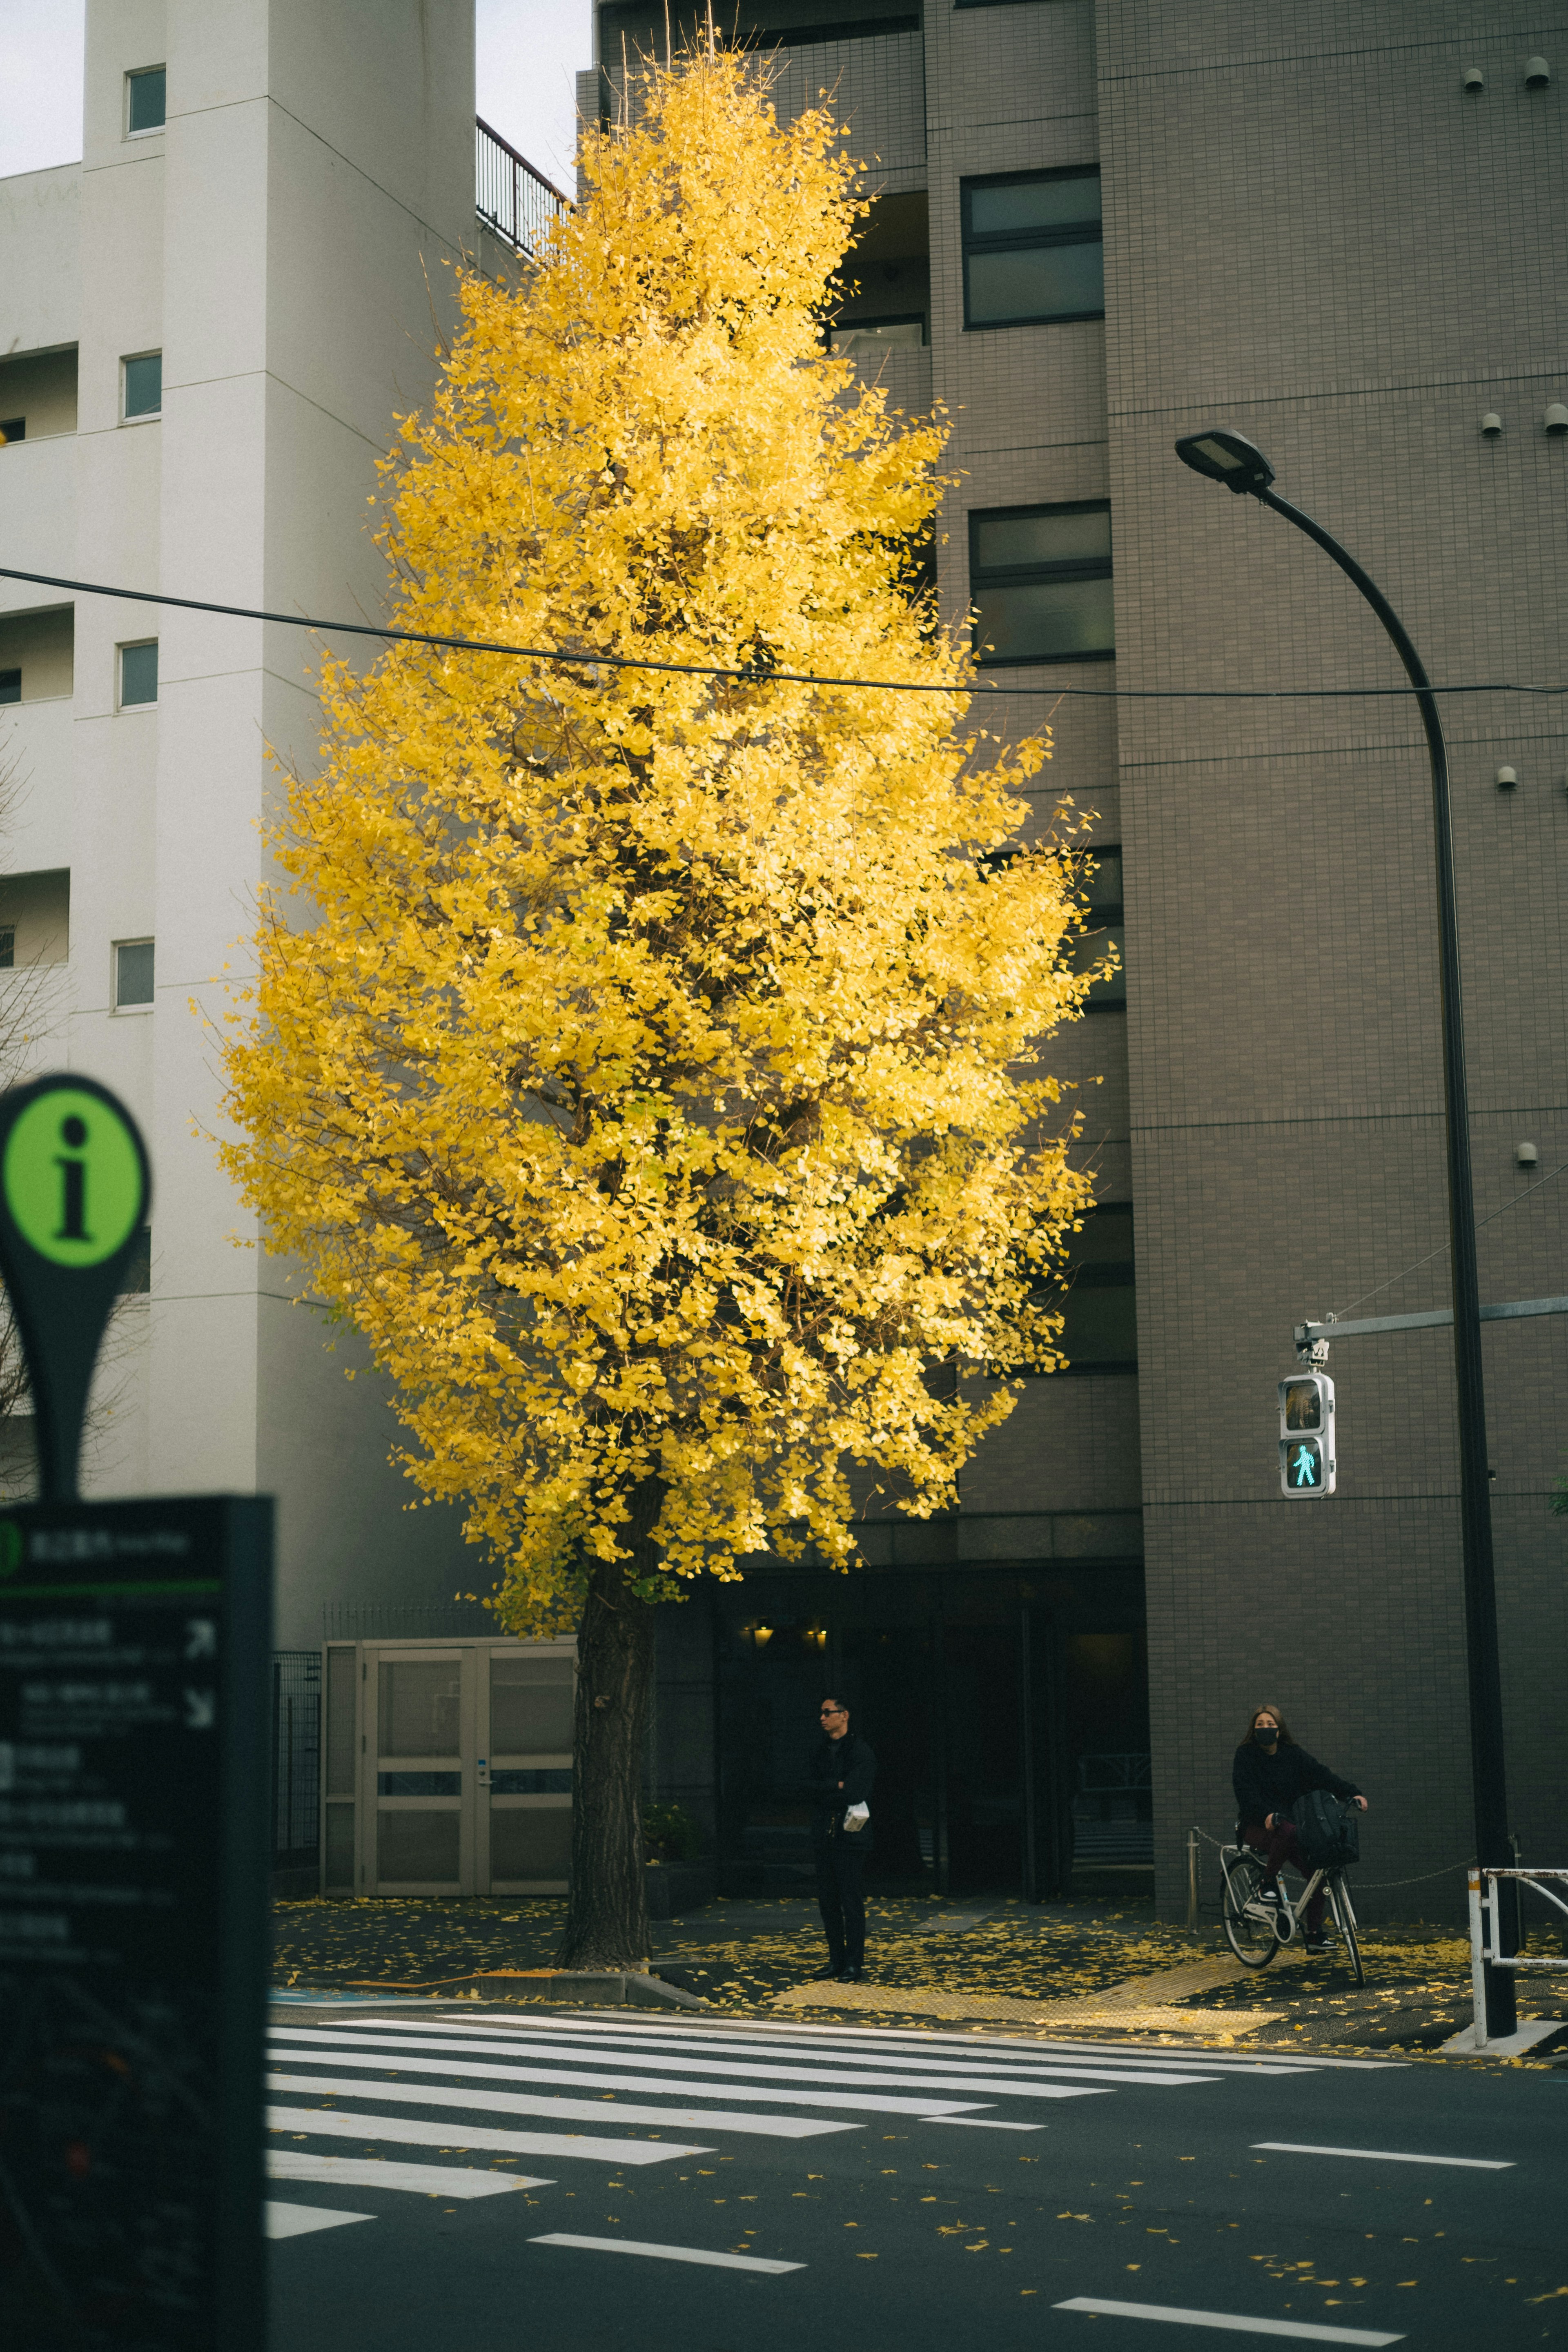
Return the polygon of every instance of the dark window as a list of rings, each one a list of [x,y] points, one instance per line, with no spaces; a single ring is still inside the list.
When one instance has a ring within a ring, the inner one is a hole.
[[[1118,960],[1118,969],[1094,982],[1085,1003],[1085,1012],[1124,1011],[1127,1003],[1122,892],[1122,860],[1120,846],[1096,847],[1091,852],[1096,870],[1084,880],[1081,896],[1089,911],[1086,930],[1076,939],[1073,961],[1077,969],[1083,970],[1104,961],[1108,948],[1114,948]]]
[[[128,420],[160,415],[162,410],[162,353],[158,352],[127,358],[122,361],[123,383],[123,415]]]
[[[0,419],[0,446],[23,441],[26,437],[26,417],[15,417],[8,419]]]
[[[1100,318],[1104,313],[1100,172],[1097,166],[962,182],[965,328]]]
[[[1126,1202],[1102,1202],[1083,1217],[1081,1234],[1071,1236],[1065,1292],[1050,1302],[1064,1312],[1065,1327],[1058,1343],[1071,1374],[1095,1374],[1134,1371],[1137,1366],[1132,1204]]]
[[[156,703],[158,697],[158,642],[154,640],[121,647],[120,704],[123,708]]]
[[[0,927],[0,970],[15,969],[15,927]]]
[[[423,1771],[394,1771],[378,1773],[378,1795],[384,1797],[460,1797],[462,1790],[461,1772]]]
[[[0,670],[0,705],[17,704],[22,700],[21,688],[22,674],[19,667]]]
[[[133,1251],[121,1273],[119,1286],[121,1295],[147,1295],[151,1287],[151,1227],[144,1225],[139,1229]]]
[[[837,356],[851,352],[873,358],[889,348],[921,348],[925,341],[924,314],[915,313],[885,318],[856,320],[831,326],[827,331],[829,350]]]
[[[970,593],[977,612],[975,639],[984,666],[1070,659],[1110,658],[1114,652],[1110,523],[1108,501],[1089,502],[976,511],[970,513]]]
[[[132,134],[164,128],[166,110],[166,68],[162,66],[132,71],[127,76],[127,128]]]
[[[115,949],[115,1006],[120,1008],[151,1005],[153,1001],[154,943],[151,940],[118,943]]]

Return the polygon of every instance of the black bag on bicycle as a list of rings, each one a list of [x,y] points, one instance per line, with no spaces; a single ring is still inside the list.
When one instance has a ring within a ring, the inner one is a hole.
[[[1300,1796],[1290,1812],[1302,1858],[1310,1870],[1339,1868],[1359,1861],[1359,1819],[1356,1808],[1325,1790],[1312,1790]]]

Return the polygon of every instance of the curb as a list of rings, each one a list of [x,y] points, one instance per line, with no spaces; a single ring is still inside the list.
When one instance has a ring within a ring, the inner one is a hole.
[[[707,2010],[711,2005],[699,1997],[643,1971],[501,1970],[475,1973],[454,1979],[416,1984],[353,1981],[351,1990],[452,1998],[468,1994],[507,2003],[549,2003],[576,2007],[621,2005]]]

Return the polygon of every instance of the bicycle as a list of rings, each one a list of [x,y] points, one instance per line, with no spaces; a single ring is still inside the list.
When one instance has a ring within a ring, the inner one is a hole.
[[[1313,1869],[1294,1905],[1280,1884],[1279,1905],[1263,1902],[1260,1893],[1267,1874],[1262,1857],[1250,1848],[1233,1844],[1220,1848],[1223,1884],[1222,1922],[1226,1937],[1239,1962],[1250,1969],[1266,1968],[1279,1948],[1297,1940],[1300,1931],[1299,1916],[1320,1887],[1324,1888],[1355,1984],[1364,1987],[1365,1974],[1359,1944],[1358,1927],[1343,1867]]]

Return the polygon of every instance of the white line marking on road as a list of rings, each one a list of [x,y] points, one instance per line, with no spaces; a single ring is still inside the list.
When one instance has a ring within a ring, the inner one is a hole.
[[[921,2116],[943,2112],[960,2113],[983,2102],[941,2096],[952,2086],[944,2082],[932,2082],[925,2097],[879,2096],[836,2091],[831,2075],[820,2077],[826,2088],[815,2093],[742,2082],[681,2081],[673,2063],[658,2074],[595,2072],[555,2066],[493,2066],[403,2059],[404,2044],[393,2045],[373,2055],[332,2046],[323,2051],[278,2043],[272,2053],[274,2063],[351,2067],[527,2083],[555,2088],[586,2088],[599,2093],[637,2091],[671,2098],[696,2094],[713,2099],[747,2099],[767,2105],[814,2107],[832,2106],[857,2113]],[[617,2063],[608,2057],[598,2063],[607,2070]],[[806,2128],[839,2128],[847,2126],[824,2126]]]
[[[1314,2156],[1443,2166],[1499,2171],[1515,2168],[1513,2160],[1482,2159],[1425,2153],[1278,2142],[1251,2143],[1255,2148]]]
[[[1405,2339],[1402,2333],[1344,2328],[1311,2323],[1287,2321],[1215,2312],[1083,2296],[1058,2303],[1054,2307],[1058,2309],[1312,2341],[1367,2347],[1386,2347]]]
[[[349,2224],[372,2221],[375,2217],[367,2214],[301,2205],[269,2200],[265,2207],[265,2233],[269,2240],[281,2240]]]
[[[266,2077],[267,2090],[297,2095],[382,2101],[394,2105],[426,2105],[575,2122],[604,2123],[613,2106],[615,2122],[682,2128],[702,2128],[792,2139],[798,2139],[858,2129],[856,2124],[793,2116],[779,2116],[674,2106],[659,2107],[609,2099],[589,2100],[502,2093],[462,2087],[438,2088],[417,2084],[274,2073]]]
[[[661,2029],[668,2034],[695,2037],[716,2032],[816,2043],[908,2044],[1015,2053],[1022,2059],[1054,2053],[1136,2057],[1140,2063],[1187,2063],[1233,2072],[1395,2071],[1409,2068],[1411,2061],[1355,2059],[1264,2049],[1254,2056],[1232,2051],[1217,2053],[1212,2046],[1163,2043],[1157,2048],[1085,2037],[1018,2036],[989,2031],[964,2033],[889,2027],[854,2029],[839,2025],[753,2025],[739,2020],[720,2030],[700,2023]],[[579,2011],[574,2016],[530,2021],[533,2031],[580,2033],[587,2028],[622,2036],[647,2032],[651,2029],[607,2019],[599,2011]],[[443,2021],[457,2030],[506,2031],[512,2021],[483,2015],[457,2017],[447,2011]],[[376,2021],[393,2030],[430,2026],[422,2020],[389,2016]]]
[[[780,2274],[805,2268],[805,2264],[647,2242],[616,2240],[570,2233],[552,2233],[532,2238],[528,2242],[605,2252],[611,2252],[773,2274]]]
[[[781,2079],[800,2079],[800,2069],[781,2069],[753,2063],[752,2053],[763,2060],[816,2058],[821,2065],[837,2069],[876,2063],[876,2074],[845,2078],[907,2084],[911,2076],[890,2070],[916,2068],[921,2075],[980,2075],[1024,2085],[1047,2084],[1057,2079],[1112,2083],[1187,2083],[1217,2078],[1217,2069],[1188,2059],[1173,2063],[1132,2046],[1112,2065],[1095,2049],[1086,2049],[1082,2056],[1058,2057],[1053,2051],[1024,2068],[1016,2060],[1000,2067],[975,2056],[973,2043],[967,2060],[923,2056],[902,2045],[876,2058],[876,2043],[892,2036],[843,2034],[843,2051],[818,2043],[797,2046],[791,2039],[760,2029],[764,2038],[740,2039],[733,2031],[706,2027],[606,2027],[602,2043],[581,2025],[552,2021],[485,2026],[479,2040],[457,2040],[472,2026],[437,2023],[416,2041],[415,2021],[386,2020],[398,2037],[421,2047],[496,2048],[542,2055],[556,2052],[600,2065],[632,2062],[700,2071],[706,2061],[673,2053],[720,2052],[724,2059],[717,2072],[778,2074]],[[279,2040],[381,2040],[380,2034],[333,2032],[329,2028],[273,2028]]]
[[[1047,2074],[1060,2073],[1074,2078],[1065,2082],[1040,2080],[1037,2074],[999,2069],[984,2070],[984,2080],[961,2071],[936,2076],[866,2067],[864,2053],[854,2053],[858,2063],[852,2070],[836,2060],[830,2072],[822,2066],[787,2066],[727,2058],[722,2062],[638,2051],[634,2053],[636,2063],[650,2070],[694,2077],[748,2075],[762,2082],[851,2088],[861,2086],[879,2093],[903,2091],[964,2093],[974,2089],[990,2097],[1004,2086],[1018,2096],[1058,2099],[1098,2095],[1100,2084],[1144,2081],[1163,2085],[1205,2078],[1097,2068],[1041,2070]],[[585,2043],[564,2050],[564,2055],[603,2069],[625,2063],[622,2059]],[[534,2073],[526,2079],[596,2084],[600,2077],[555,2068],[547,2073]],[[279,2029],[276,2039],[293,2043],[307,2034],[311,2042],[331,2042],[326,2030]],[[754,2095],[750,2083],[724,2086],[733,2095]],[[703,2084],[694,2081],[687,2087],[700,2090]],[[554,2053],[532,2048],[531,2055]]]
[[[519,2132],[469,2125],[458,2120],[430,2125],[408,2118],[307,2108],[272,2107],[267,2111],[267,2128],[306,2136],[347,2138],[363,2143],[382,2141],[406,2145],[539,2157],[556,2161],[583,2158],[621,2165],[650,2165],[717,2152],[707,2147],[677,2142],[632,2140],[584,2135]]]
[[[1035,2132],[1047,2127],[1043,2125],[973,2116],[931,2115],[924,2119],[931,2125],[950,2127],[963,2127],[994,2129],[1017,2132]]]
[[[320,2155],[297,2148],[269,2147],[267,2151],[267,2171],[269,2179],[437,2195],[461,2201],[553,2184],[550,2179],[469,2168],[382,2158]]]

